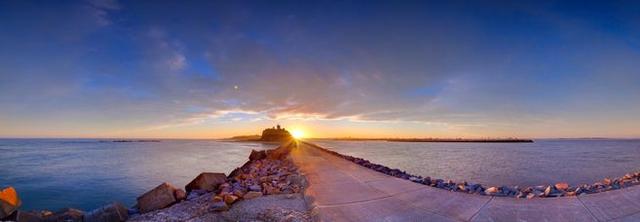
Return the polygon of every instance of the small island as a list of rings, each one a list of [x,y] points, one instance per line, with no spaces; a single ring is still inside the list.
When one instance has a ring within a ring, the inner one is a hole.
[[[283,127],[282,129],[280,125],[275,126],[277,127],[268,128],[264,130],[263,131],[260,140],[263,141],[288,141],[292,139],[293,138],[289,132],[284,128]]]
[[[274,126],[276,127],[267,128],[263,130],[261,135],[250,135],[236,136],[229,138],[229,140],[243,142],[285,142],[290,141],[294,138],[289,131],[279,125]]]

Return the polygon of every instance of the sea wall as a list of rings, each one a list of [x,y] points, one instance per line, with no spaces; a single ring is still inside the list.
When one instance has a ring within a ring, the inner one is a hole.
[[[338,157],[345,159],[362,166],[388,175],[408,180],[417,183],[429,186],[456,192],[460,192],[472,194],[531,199],[534,198],[545,198],[582,195],[603,192],[640,184],[640,172],[630,173],[618,178],[606,178],[602,181],[591,184],[585,184],[574,186],[561,182],[551,185],[529,186],[530,187],[508,186],[490,187],[480,184],[465,182],[455,182],[450,180],[446,180],[410,174],[398,169],[394,169],[360,158],[341,154],[308,142],[303,143],[314,147]]]

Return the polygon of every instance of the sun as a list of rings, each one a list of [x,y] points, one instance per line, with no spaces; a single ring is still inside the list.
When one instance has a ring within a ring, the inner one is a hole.
[[[302,130],[295,129],[294,131],[293,129],[291,133],[294,138],[299,139],[303,138],[305,134]]]

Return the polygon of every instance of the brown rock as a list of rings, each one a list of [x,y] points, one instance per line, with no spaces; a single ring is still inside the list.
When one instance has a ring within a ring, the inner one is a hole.
[[[255,198],[260,197],[263,195],[262,192],[252,191],[250,191],[246,193],[243,197],[243,199],[251,199]]]
[[[52,216],[54,213],[50,211],[46,210],[42,210],[44,211],[41,211],[41,215],[44,217]]]
[[[42,222],[43,220],[43,218],[41,214],[36,212],[32,212],[18,211],[17,214],[15,221],[18,222]]]
[[[0,219],[7,217],[17,210],[20,206],[21,205],[21,201],[18,196],[16,190],[12,187],[8,187],[0,191]]]
[[[226,211],[230,208],[229,207],[225,202],[221,201],[219,202],[215,202],[210,206],[212,210],[220,212],[221,211]]]
[[[613,184],[612,183],[611,179],[607,178],[606,177],[603,181],[603,184],[608,186],[609,185]]]
[[[137,198],[137,204],[141,212],[144,213],[155,210],[164,208],[176,202],[175,196],[174,195],[176,188],[171,185],[167,183],[163,183],[150,191]]]
[[[182,201],[186,199],[187,195],[185,191],[181,189],[177,189],[174,191],[175,199],[178,201]]]
[[[498,192],[498,188],[496,187],[491,187],[485,190],[485,194],[491,195],[496,193]]]
[[[287,145],[283,145],[279,147],[278,148],[266,151],[267,153],[267,159],[276,160],[281,160],[285,157],[287,156],[291,149],[291,147]]]
[[[235,195],[241,198],[244,196],[245,192],[244,192],[241,190],[236,190],[232,193]]]
[[[81,211],[77,209],[69,208],[64,208],[54,214],[44,218],[44,222],[56,222],[60,221],[69,222],[83,222],[84,212]]]
[[[568,184],[563,182],[564,183],[557,183],[555,186],[556,189],[564,191],[568,189],[569,187],[569,185]]]
[[[267,155],[265,150],[255,151],[257,150],[252,150],[250,155],[249,158],[252,161],[263,159],[264,159],[268,156]]]
[[[225,183],[225,182],[227,178],[225,174],[223,173],[219,173],[203,172],[194,179],[187,185],[186,184],[185,189],[187,192],[191,192],[191,190],[196,190],[196,189],[209,191],[209,192],[213,191],[218,188],[219,185]]]
[[[229,205],[230,205],[235,202],[238,198],[237,196],[233,195],[225,195],[224,198],[224,202]]]
[[[222,196],[218,195],[214,195],[212,198],[212,201],[215,202],[223,202],[224,198]]]
[[[123,222],[127,220],[129,216],[128,214],[128,210],[125,206],[121,204],[116,202],[94,210],[87,213],[84,217],[84,222]]]

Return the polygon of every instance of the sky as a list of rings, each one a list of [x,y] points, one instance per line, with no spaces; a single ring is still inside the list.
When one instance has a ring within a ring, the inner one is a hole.
[[[107,0],[73,1],[44,1],[0,0],[0,137],[224,138],[237,135],[258,134],[262,128],[280,124],[290,129],[302,130],[310,137],[420,137],[475,138],[640,137],[640,3],[636,1],[235,1],[129,1]]]

